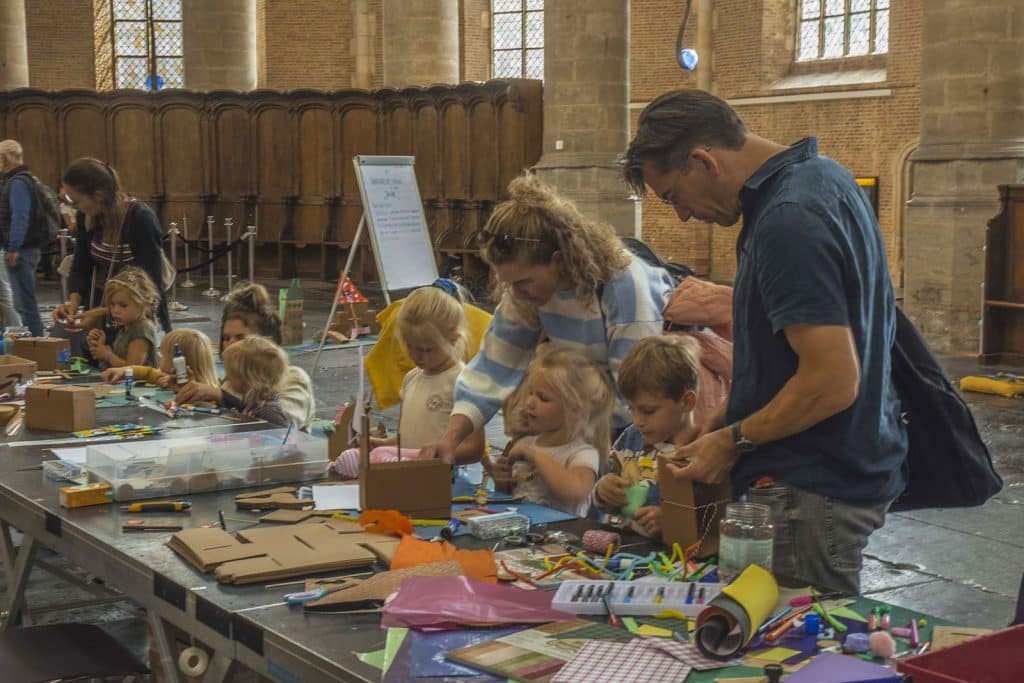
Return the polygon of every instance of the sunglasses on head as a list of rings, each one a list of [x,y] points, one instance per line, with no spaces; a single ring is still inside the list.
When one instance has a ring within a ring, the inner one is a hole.
[[[496,233],[485,230],[480,230],[477,235],[477,242],[479,247],[485,249],[492,246],[500,253],[505,254],[511,253],[514,247],[514,243],[518,241],[525,242],[541,243],[540,239],[522,237],[514,235],[510,232]]]

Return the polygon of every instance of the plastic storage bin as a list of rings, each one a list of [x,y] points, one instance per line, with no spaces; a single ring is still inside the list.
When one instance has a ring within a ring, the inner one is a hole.
[[[973,639],[945,649],[920,655],[898,662],[897,668],[899,672],[912,677],[913,683],[1019,683],[1024,680],[1024,624]]]
[[[132,441],[88,445],[86,456],[86,468],[94,480],[106,481],[112,485],[114,500],[120,501],[187,494],[260,485],[270,485],[314,479],[324,476],[327,459],[327,441],[295,430],[278,429],[272,430],[213,435],[200,438],[177,438],[138,442]]]

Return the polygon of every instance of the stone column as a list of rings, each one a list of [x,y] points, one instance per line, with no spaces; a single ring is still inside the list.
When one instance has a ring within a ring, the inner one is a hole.
[[[257,88],[256,9],[254,0],[182,0],[185,85],[190,90],[205,91],[219,89],[246,91]]]
[[[612,224],[620,235],[635,236],[639,222],[639,202],[630,196],[616,159],[626,148],[629,130],[628,101],[629,0],[547,0],[545,7],[544,129],[543,154],[536,167],[539,176],[575,202],[584,214]]]
[[[28,60],[25,11],[24,0],[0,0],[0,91],[29,86]]]
[[[403,88],[409,86],[423,86],[438,83],[457,83],[459,79],[459,3],[453,0],[382,0],[383,80],[385,87]]]
[[[905,309],[933,346],[940,351],[975,353],[978,349],[986,224],[998,211],[998,184],[1024,182],[1024,13],[1020,0],[931,0],[923,14],[921,80],[921,146],[911,155],[914,189],[905,217]]]
[[[354,69],[351,79],[351,83],[354,88],[371,89],[373,72],[373,56],[372,45],[374,18],[369,9],[369,0],[355,0],[352,4],[354,34],[350,44],[350,51],[354,59]]]

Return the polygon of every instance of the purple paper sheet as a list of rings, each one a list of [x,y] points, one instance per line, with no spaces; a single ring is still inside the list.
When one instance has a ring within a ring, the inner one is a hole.
[[[823,653],[798,671],[786,678],[786,683],[900,683],[902,676],[883,666],[854,657],[832,653]]]

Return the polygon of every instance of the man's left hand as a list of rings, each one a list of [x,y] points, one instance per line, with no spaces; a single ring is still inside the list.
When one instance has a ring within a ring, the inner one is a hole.
[[[19,258],[19,252],[15,251],[8,251],[6,255],[6,263],[8,267],[13,267],[17,265]]]
[[[714,484],[726,481],[739,456],[729,427],[705,435],[688,445],[679,447],[670,458],[673,462],[668,464],[668,468],[678,479],[710,484]]]

